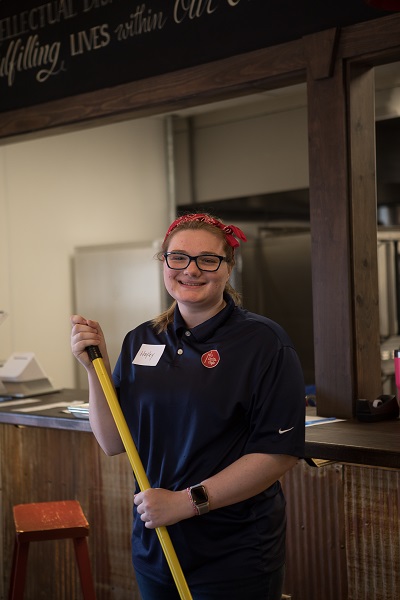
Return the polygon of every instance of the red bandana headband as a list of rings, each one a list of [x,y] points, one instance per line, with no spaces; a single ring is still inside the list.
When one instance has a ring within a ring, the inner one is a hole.
[[[170,226],[165,236],[164,243],[171,233],[171,232],[184,223],[195,221],[203,222],[221,229],[224,233],[228,244],[233,248],[238,247],[240,242],[235,238],[238,238],[243,241],[247,241],[247,238],[240,228],[233,225],[225,225],[217,219],[205,214],[200,213],[198,214],[194,214],[184,215],[175,220]]]

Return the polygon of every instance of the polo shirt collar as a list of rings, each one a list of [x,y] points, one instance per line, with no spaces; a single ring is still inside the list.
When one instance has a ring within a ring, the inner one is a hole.
[[[232,298],[229,294],[224,293],[224,298],[227,304],[224,308],[215,315],[206,321],[191,329],[190,330],[193,338],[198,342],[204,342],[211,338],[217,329],[225,323],[231,315],[235,308],[235,304]],[[181,338],[183,331],[188,330],[188,329],[181,314],[177,305],[176,304],[174,316],[174,328],[177,336]]]

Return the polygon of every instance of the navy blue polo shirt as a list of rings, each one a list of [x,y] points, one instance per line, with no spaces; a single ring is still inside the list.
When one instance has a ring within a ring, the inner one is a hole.
[[[282,328],[271,320],[235,306],[231,298],[226,296],[227,306],[214,317],[192,329],[187,329],[178,309],[166,332],[157,335],[150,322],[146,322],[127,334],[113,375],[122,410],[152,487],[181,490],[212,476],[248,453],[288,454],[300,457],[304,454],[305,417],[304,384],[301,366],[290,339]],[[280,484],[277,482],[261,494],[249,499],[170,526],[168,530],[188,584],[203,583],[255,576],[274,570],[283,564],[285,553],[285,503]],[[135,569],[161,583],[171,581],[170,572],[155,531],[145,528],[134,507],[134,521],[132,539],[132,556]]]

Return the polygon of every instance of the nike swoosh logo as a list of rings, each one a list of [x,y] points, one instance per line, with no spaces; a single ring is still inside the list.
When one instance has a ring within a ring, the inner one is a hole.
[[[279,431],[279,434],[283,434],[290,431],[294,429],[294,426],[288,429],[281,429],[280,427]]]

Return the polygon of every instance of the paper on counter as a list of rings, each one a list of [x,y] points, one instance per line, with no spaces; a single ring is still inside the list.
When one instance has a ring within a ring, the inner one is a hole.
[[[333,417],[308,416],[306,416],[305,423],[306,427],[311,426],[323,424],[332,423],[343,421],[345,421],[345,419],[340,419]]]
[[[26,398],[24,399],[17,399],[1,402],[0,403],[0,410],[4,407],[14,406],[18,406],[28,404],[37,403],[41,402],[37,399],[33,398]]]
[[[71,406],[76,404],[80,404],[83,402],[76,400],[78,401],[68,401],[60,402],[45,404],[40,404],[40,406],[20,408],[16,408],[13,412],[22,412],[26,413],[28,412],[32,413],[33,412],[35,413],[40,411],[44,411],[56,408],[66,408],[67,406]]]

